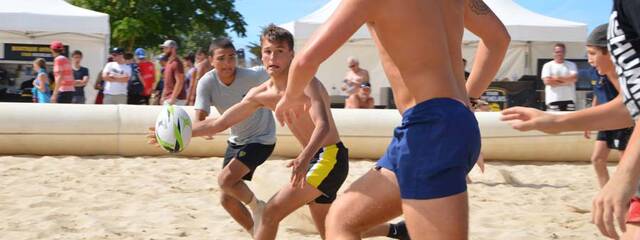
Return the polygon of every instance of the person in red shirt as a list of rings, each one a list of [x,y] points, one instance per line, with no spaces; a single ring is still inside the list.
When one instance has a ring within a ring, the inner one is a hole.
[[[172,40],[167,40],[159,46],[163,49],[163,53],[169,58],[163,74],[164,85],[161,102],[166,103],[180,105],[186,105],[186,92],[184,88],[185,71],[182,63],[177,55],[177,43]]]
[[[59,41],[53,41],[50,45],[51,52],[54,58],[54,65],[53,69],[55,82],[55,88],[53,89],[53,93],[51,97],[51,103],[72,103],[73,98],[75,91],[75,82],[72,67],[70,62],[68,58],[61,54],[65,51],[63,43]]]
[[[144,90],[142,94],[144,104],[149,104],[149,99],[153,90],[153,86],[156,78],[155,73],[155,68],[154,64],[146,59],[146,51],[142,48],[137,48],[134,52],[136,57],[138,66],[142,77],[142,81],[144,86]]]

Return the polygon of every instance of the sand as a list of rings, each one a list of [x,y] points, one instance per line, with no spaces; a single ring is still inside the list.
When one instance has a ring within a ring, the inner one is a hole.
[[[250,239],[248,235],[233,221],[219,204],[219,189],[215,180],[221,165],[221,158],[155,158],[149,157],[127,158],[105,156],[101,157],[57,157],[5,156],[0,159],[0,239],[190,239]],[[595,175],[589,164],[510,162],[489,162],[483,175],[476,169],[470,174],[475,183],[469,184],[471,225],[470,230],[471,239],[483,240],[487,239],[601,239],[595,226],[590,223],[590,202],[597,190]],[[261,199],[267,199],[289,179],[290,171],[282,160],[271,160],[259,168],[251,185]],[[277,239],[321,239],[315,234],[309,211],[305,208],[294,213],[281,224]],[[374,162],[352,160],[348,182],[352,181],[369,169]]]

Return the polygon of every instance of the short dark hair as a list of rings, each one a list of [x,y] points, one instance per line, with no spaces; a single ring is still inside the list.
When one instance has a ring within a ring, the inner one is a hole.
[[[189,60],[190,62],[195,63],[195,54],[193,53],[188,53],[184,58],[185,60]]]
[[[267,40],[271,42],[284,42],[289,46],[290,50],[294,50],[294,39],[292,34],[287,30],[276,25],[272,23],[267,26],[268,27],[263,28],[260,39],[262,45],[262,41]]]
[[[132,57],[134,57],[132,53],[125,53],[124,55],[124,59],[126,60],[130,60],[134,58]]]
[[[587,45],[587,47],[591,47],[595,48],[601,52],[601,53],[605,55],[609,54],[609,51],[607,47],[599,46]]]
[[[564,51],[566,52],[566,45],[563,43],[555,43],[554,45],[554,49],[556,47],[561,47],[563,50]]]
[[[208,53],[205,49],[201,48],[200,48],[196,51],[196,55],[202,54],[207,55],[208,55]]]
[[[76,50],[72,52],[71,56],[73,56],[78,55],[82,57],[83,55],[84,54],[80,51],[78,50]]]
[[[222,38],[217,38],[213,40],[209,47],[209,54],[213,56],[215,50],[220,49],[232,49],[235,51],[236,49],[232,42],[229,38],[225,37],[220,37]]]

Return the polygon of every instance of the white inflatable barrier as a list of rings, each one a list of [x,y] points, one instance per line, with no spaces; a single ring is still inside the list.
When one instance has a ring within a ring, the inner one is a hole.
[[[0,155],[118,155],[127,156],[160,155],[169,154],[162,150],[146,143],[147,128],[154,125],[161,106],[112,105],[90,105],[11,103],[0,103]],[[485,159],[492,160],[563,161],[589,161],[595,136],[590,140],[585,139],[582,132],[578,132],[555,135],[549,135],[539,132],[518,132],[499,120],[499,113],[476,113],[482,133],[482,149]],[[377,159],[383,154],[390,141],[394,127],[399,124],[401,117],[396,110],[333,109],[333,115],[342,140],[349,149],[350,157],[354,159]],[[186,150],[180,154],[186,156],[223,156],[226,148],[227,132],[223,132],[212,140],[194,137]],[[277,142],[274,155],[289,157],[296,157],[301,147],[286,127],[277,126]],[[194,118],[193,107],[185,107],[186,111]],[[617,153],[613,153],[611,159],[617,159]],[[214,110],[211,116],[218,116]]]

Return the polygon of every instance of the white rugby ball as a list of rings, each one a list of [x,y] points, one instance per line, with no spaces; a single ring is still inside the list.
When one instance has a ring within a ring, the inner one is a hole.
[[[164,105],[160,113],[157,118],[155,126],[156,138],[159,145],[165,150],[172,153],[177,153],[183,151],[190,142],[192,131],[192,122],[189,116],[184,109],[174,105]]]

